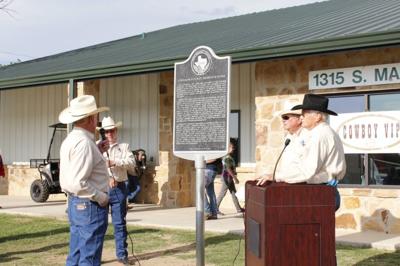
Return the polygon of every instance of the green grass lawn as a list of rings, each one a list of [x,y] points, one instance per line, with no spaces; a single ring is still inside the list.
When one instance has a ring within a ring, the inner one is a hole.
[[[67,222],[53,219],[0,214],[0,265],[65,265],[65,259],[68,252],[69,231]],[[195,261],[195,232],[179,230],[174,230],[129,226],[128,230],[132,238],[135,254],[142,261],[157,257],[173,257],[181,262],[186,260]],[[206,243],[205,256],[207,265],[233,265],[233,260],[240,246],[239,254],[234,265],[244,265],[244,242],[238,235],[226,234],[210,234],[205,235]],[[341,246],[337,246],[338,265],[400,265],[400,253],[373,249],[364,249]],[[109,226],[104,246],[103,259],[105,254],[114,257],[114,242],[112,234],[112,226]],[[128,238],[129,251],[131,255],[131,245]]]

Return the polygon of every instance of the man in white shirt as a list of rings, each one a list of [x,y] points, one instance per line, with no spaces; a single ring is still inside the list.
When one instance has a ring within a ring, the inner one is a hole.
[[[133,154],[128,143],[118,143],[118,129],[122,124],[122,122],[115,123],[111,117],[108,116],[103,118],[100,130],[103,129],[105,133],[105,136],[110,145],[108,151],[103,153],[103,156],[107,159],[108,165],[109,180],[110,189],[109,193],[112,221],[114,228],[114,232],[117,261],[125,265],[129,265],[127,246],[127,233],[126,224],[127,202],[127,192],[126,182],[128,179],[127,170],[134,167],[135,162]]]
[[[296,100],[289,100],[284,103],[283,111],[279,113],[279,114],[282,119],[283,128],[287,133],[285,136],[286,141],[289,140],[289,144],[284,149],[281,157],[278,163],[277,161],[275,176],[279,178],[280,177],[291,176],[294,170],[292,164],[298,161],[299,157],[304,151],[304,147],[308,137],[308,131],[301,127],[301,110],[291,110],[294,106],[299,104],[300,102]],[[265,182],[267,180],[273,180],[273,172],[271,171],[263,175],[259,181],[260,184]],[[283,180],[286,182],[290,183],[290,180]]]
[[[97,116],[100,112],[109,110],[108,107],[97,108],[94,96],[89,95],[82,95],[70,101],[70,106],[62,111],[59,116],[59,121],[65,124],[74,123],[74,128],[62,143],[60,151],[60,183],[61,187],[68,195],[68,214],[70,226],[70,237],[69,254],[67,258],[66,265],[100,265],[104,238],[107,229],[108,219],[108,184],[109,180],[108,176],[106,160],[102,155],[102,152],[108,149],[108,141],[103,141],[96,145],[94,135],[97,123]]]
[[[302,110],[302,127],[310,131],[310,136],[305,146],[303,154],[292,164],[293,174],[282,176],[277,176],[276,180],[291,183],[300,183],[305,182],[309,184],[326,184],[335,186],[336,200],[336,210],[340,205],[340,196],[336,187],[339,180],[343,178],[346,172],[346,163],[344,153],[343,145],[338,135],[327,123],[327,115],[337,115],[336,113],[328,109],[328,98],[319,95],[311,94],[306,94],[302,105],[298,105],[292,108],[292,110]],[[262,178],[258,183],[261,185],[265,182]]]

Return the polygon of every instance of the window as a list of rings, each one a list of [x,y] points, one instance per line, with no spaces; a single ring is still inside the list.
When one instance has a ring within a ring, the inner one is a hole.
[[[400,185],[400,157],[399,153],[366,153],[364,154],[346,154],[347,172],[340,184],[370,186],[395,185]],[[374,112],[379,111],[400,111],[400,92],[389,92],[387,93],[378,93],[351,95],[329,96],[329,109],[335,111],[340,115],[340,113]]]

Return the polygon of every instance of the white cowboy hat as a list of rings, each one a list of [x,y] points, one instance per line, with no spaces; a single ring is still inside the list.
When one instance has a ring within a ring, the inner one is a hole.
[[[72,123],[79,120],[84,118],[104,111],[108,111],[110,109],[107,107],[103,107],[97,108],[96,102],[94,96],[90,95],[83,95],[70,100],[70,106],[65,109],[60,113],[59,118],[60,122],[65,124]]]
[[[291,99],[292,100],[287,100],[284,104],[283,110],[282,110],[279,114],[281,117],[285,115],[292,114],[297,115],[301,115],[302,113],[302,111],[300,110],[292,110],[293,107],[302,103],[297,100]]]
[[[101,123],[101,127],[96,127],[97,130],[100,130],[102,128],[106,130],[108,130],[122,126],[122,122],[120,121],[116,123],[114,121],[110,116],[107,116],[103,118]]]

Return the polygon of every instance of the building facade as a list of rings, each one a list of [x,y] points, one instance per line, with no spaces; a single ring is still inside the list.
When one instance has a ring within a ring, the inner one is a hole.
[[[29,185],[38,175],[36,169],[31,169],[27,163],[32,158],[45,158],[51,132],[47,126],[56,122],[59,112],[66,107],[71,95],[90,94],[95,96],[99,104],[111,107],[111,115],[124,123],[120,140],[130,143],[132,148],[144,148],[147,152],[149,167],[141,181],[143,190],[139,198],[143,203],[156,203],[166,207],[178,207],[193,206],[195,199],[195,163],[174,157],[172,150],[174,85],[173,63],[184,60],[197,45],[209,45],[219,55],[232,55],[230,136],[239,139],[239,166],[237,170],[240,183],[238,189],[241,193],[246,180],[253,179],[272,168],[283,146],[284,134],[278,113],[289,98],[301,100],[306,93],[322,94],[330,98],[330,108],[340,115],[336,118],[331,118],[329,122],[338,132],[344,143],[348,168],[346,176],[338,185],[343,201],[336,215],[336,227],[357,230],[372,230],[389,233],[400,233],[400,210],[397,203],[400,196],[400,170],[399,165],[400,121],[398,113],[400,97],[400,19],[396,10],[400,10],[399,1],[349,1],[336,0],[309,5],[195,24],[179,26],[147,34],[144,38],[134,37],[65,54],[65,58],[61,56],[0,68],[0,148],[8,169],[6,178],[1,180],[1,193],[29,195]],[[202,43],[193,43],[190,36],[201,32],[207,37]],[[131,59],[132,63],[111,61],[119,50],[127,52],[116,59]],[[226,196],[220,208],[233,208],[230,198]],[[169,42],[174,36],[182,40],[172,49]],[[75,94],[68,89],[68,82],[75,84]],[[55,143],[56,148],[61,144],[62,136]],[[62,69],[66,65],[77,71]],[[47,67],[56,66],[56,72]],[[217,180],[217,192],[221,183]]]

